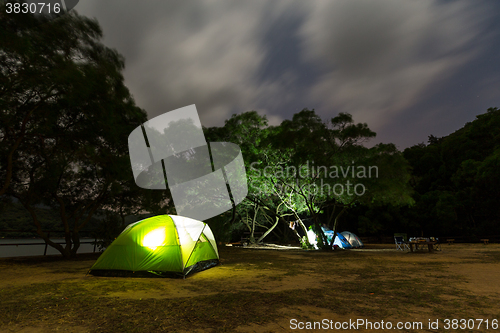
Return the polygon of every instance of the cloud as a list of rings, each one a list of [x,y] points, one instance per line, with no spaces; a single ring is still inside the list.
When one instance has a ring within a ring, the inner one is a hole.
[[[309,95],[310,100],[322,101],[323,114],[332,109],[354,114],[356,121],[366,122],[374,129],[380,128],[394,116],[422,100],[425,94],[437,87],[456,70],[474,56],[478,50],[466,48],[480,32],[478,25],[487,14],[464,1],[444,2],[426,0],[416,1],[387,0],[329,1],[309,1],[309,13],[299,32],[299,36],[302,40],[303,60],[315,64],[323,69],[323,73],[317,82],[310,88]]]
[[[325,119],[342,112],[352,113],[356,122],[367,122],[371,128],[392,141],[402,140],[401,136],[414,136],[408,131],[396,131],[398,127],[413,126],[412,132],[429,134],[429,129],[419,119],[440,119],[443,133],[450,128],[451,101],[461,107],[461,115],[471,112],[478,114],[477,104],[467,103],[468,96],[459,96],[453,84],[461,80],[465,85],[499,75],[478,61],[486,54],[497,54],[487,45],[496,45],[497,36],[486,35],[484,25],[495,22],[493,14],[498,11],[488,2],[432,0],[309,0],[237,1],[217,0],[167,1],[153,0],[141,3],[121,0],[86,0],[75,7],[81,14],[97,17],[105,35],[104,43],[117,49],[126,58],[125,81],[138,105],[147,111],[150,118],[187,105],[196,104],[203,126],[221,126],[231,114],[254,110],[266,115],[274,126],[304,108],[314,108]],[[494,100],[494,89],[485,85],[480,87],[483,96]],[[497,65],[492,58],[485,61],[492,68]],[[456,122],[462,122],[468,117],[462,117]]]
[[[161,113],[191,104],[196,104],[203,124],[207,126],[221,125],[234,112],[238,113],[254,109],[268,108],[267,102],[277,100],[276,96],[287,97],[286,84],[290,84],[290,74],[285,74],[272,80],[263,80],[257,75],[270,50],[264,42],[266,30],[272,22],[291,8],[283,1],[258,1],[230,2],[222,0],[168,1],[129,4],[116,0],[97,3],[80,8],[81,11],[97,13],[107,37],[119,51],[126,56],[125,82],[135,97],[137,104],[146,110],[151,118]]]

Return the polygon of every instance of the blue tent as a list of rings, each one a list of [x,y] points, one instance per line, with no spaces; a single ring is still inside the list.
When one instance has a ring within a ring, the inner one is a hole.
[[[346,249],[350,249],[353,247],[352,246],[349,242],[342,234],[337,232],[336,235],[337,235],[334,241],[334,246],[336,245],[340,248]],[[308,239],[311,244],[316,248],[318,248],[317,245],[317,237],[318,237],[314,232],[313,230],[309,230],[308,233]],[[327,229],[323,227],[322,228],[322,229],[324,233],[327,238],[328,243],[331,243],[334,234],[333,230]]]
[[[336,235],[336,237],[334,241],[334,246],[336,245],[341,248],[346,249],[350,249],[353,247],[352,246],[349,242],[342,234],[337,232]],[[333,231],[331,230],[325,232],[325,235],[327,235],[327,238],[330,243],[333,236]]]

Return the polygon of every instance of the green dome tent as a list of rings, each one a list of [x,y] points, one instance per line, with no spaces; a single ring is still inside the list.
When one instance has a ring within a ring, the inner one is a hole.
[[[90,269],[90,274],[104,276],[128,276],[132,275],[141,276],[155,275],[160,276],[185,276],[190,273],[199,271],[218,265],[219,257],[214,236],[210,228],[206,223],[185,217],[173,215],[161,215],[142,220],[129,225],[125,229],[109,246]]]

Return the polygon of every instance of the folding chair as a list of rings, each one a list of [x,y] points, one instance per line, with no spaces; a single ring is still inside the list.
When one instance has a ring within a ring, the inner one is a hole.
[[[396,246],[396,250],[406,251],[406,250],[410,251],[409,245],[405,242],[403,237],[401,236],[396,236],[394,237]]]
[[[439,251],[441,251],[442,250],[441,246],[441,242],[440,242],[439,238],[435,238],[436,243],[433,245],[433,249]]]

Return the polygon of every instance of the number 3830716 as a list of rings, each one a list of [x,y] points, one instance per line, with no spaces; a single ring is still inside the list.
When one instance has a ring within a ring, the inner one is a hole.
[[[26,2],[22,3],[16,2],[10,3],[5,3],[6,13],[11,14],[11,13],[16,14],[28,14],[26,13],[37,14],[47,13],[49,14],[53,13],[58,14],[61,12],[62,8],[60,3],[41,3],[43,2],[35,3],[36,2],[28,3]]]

